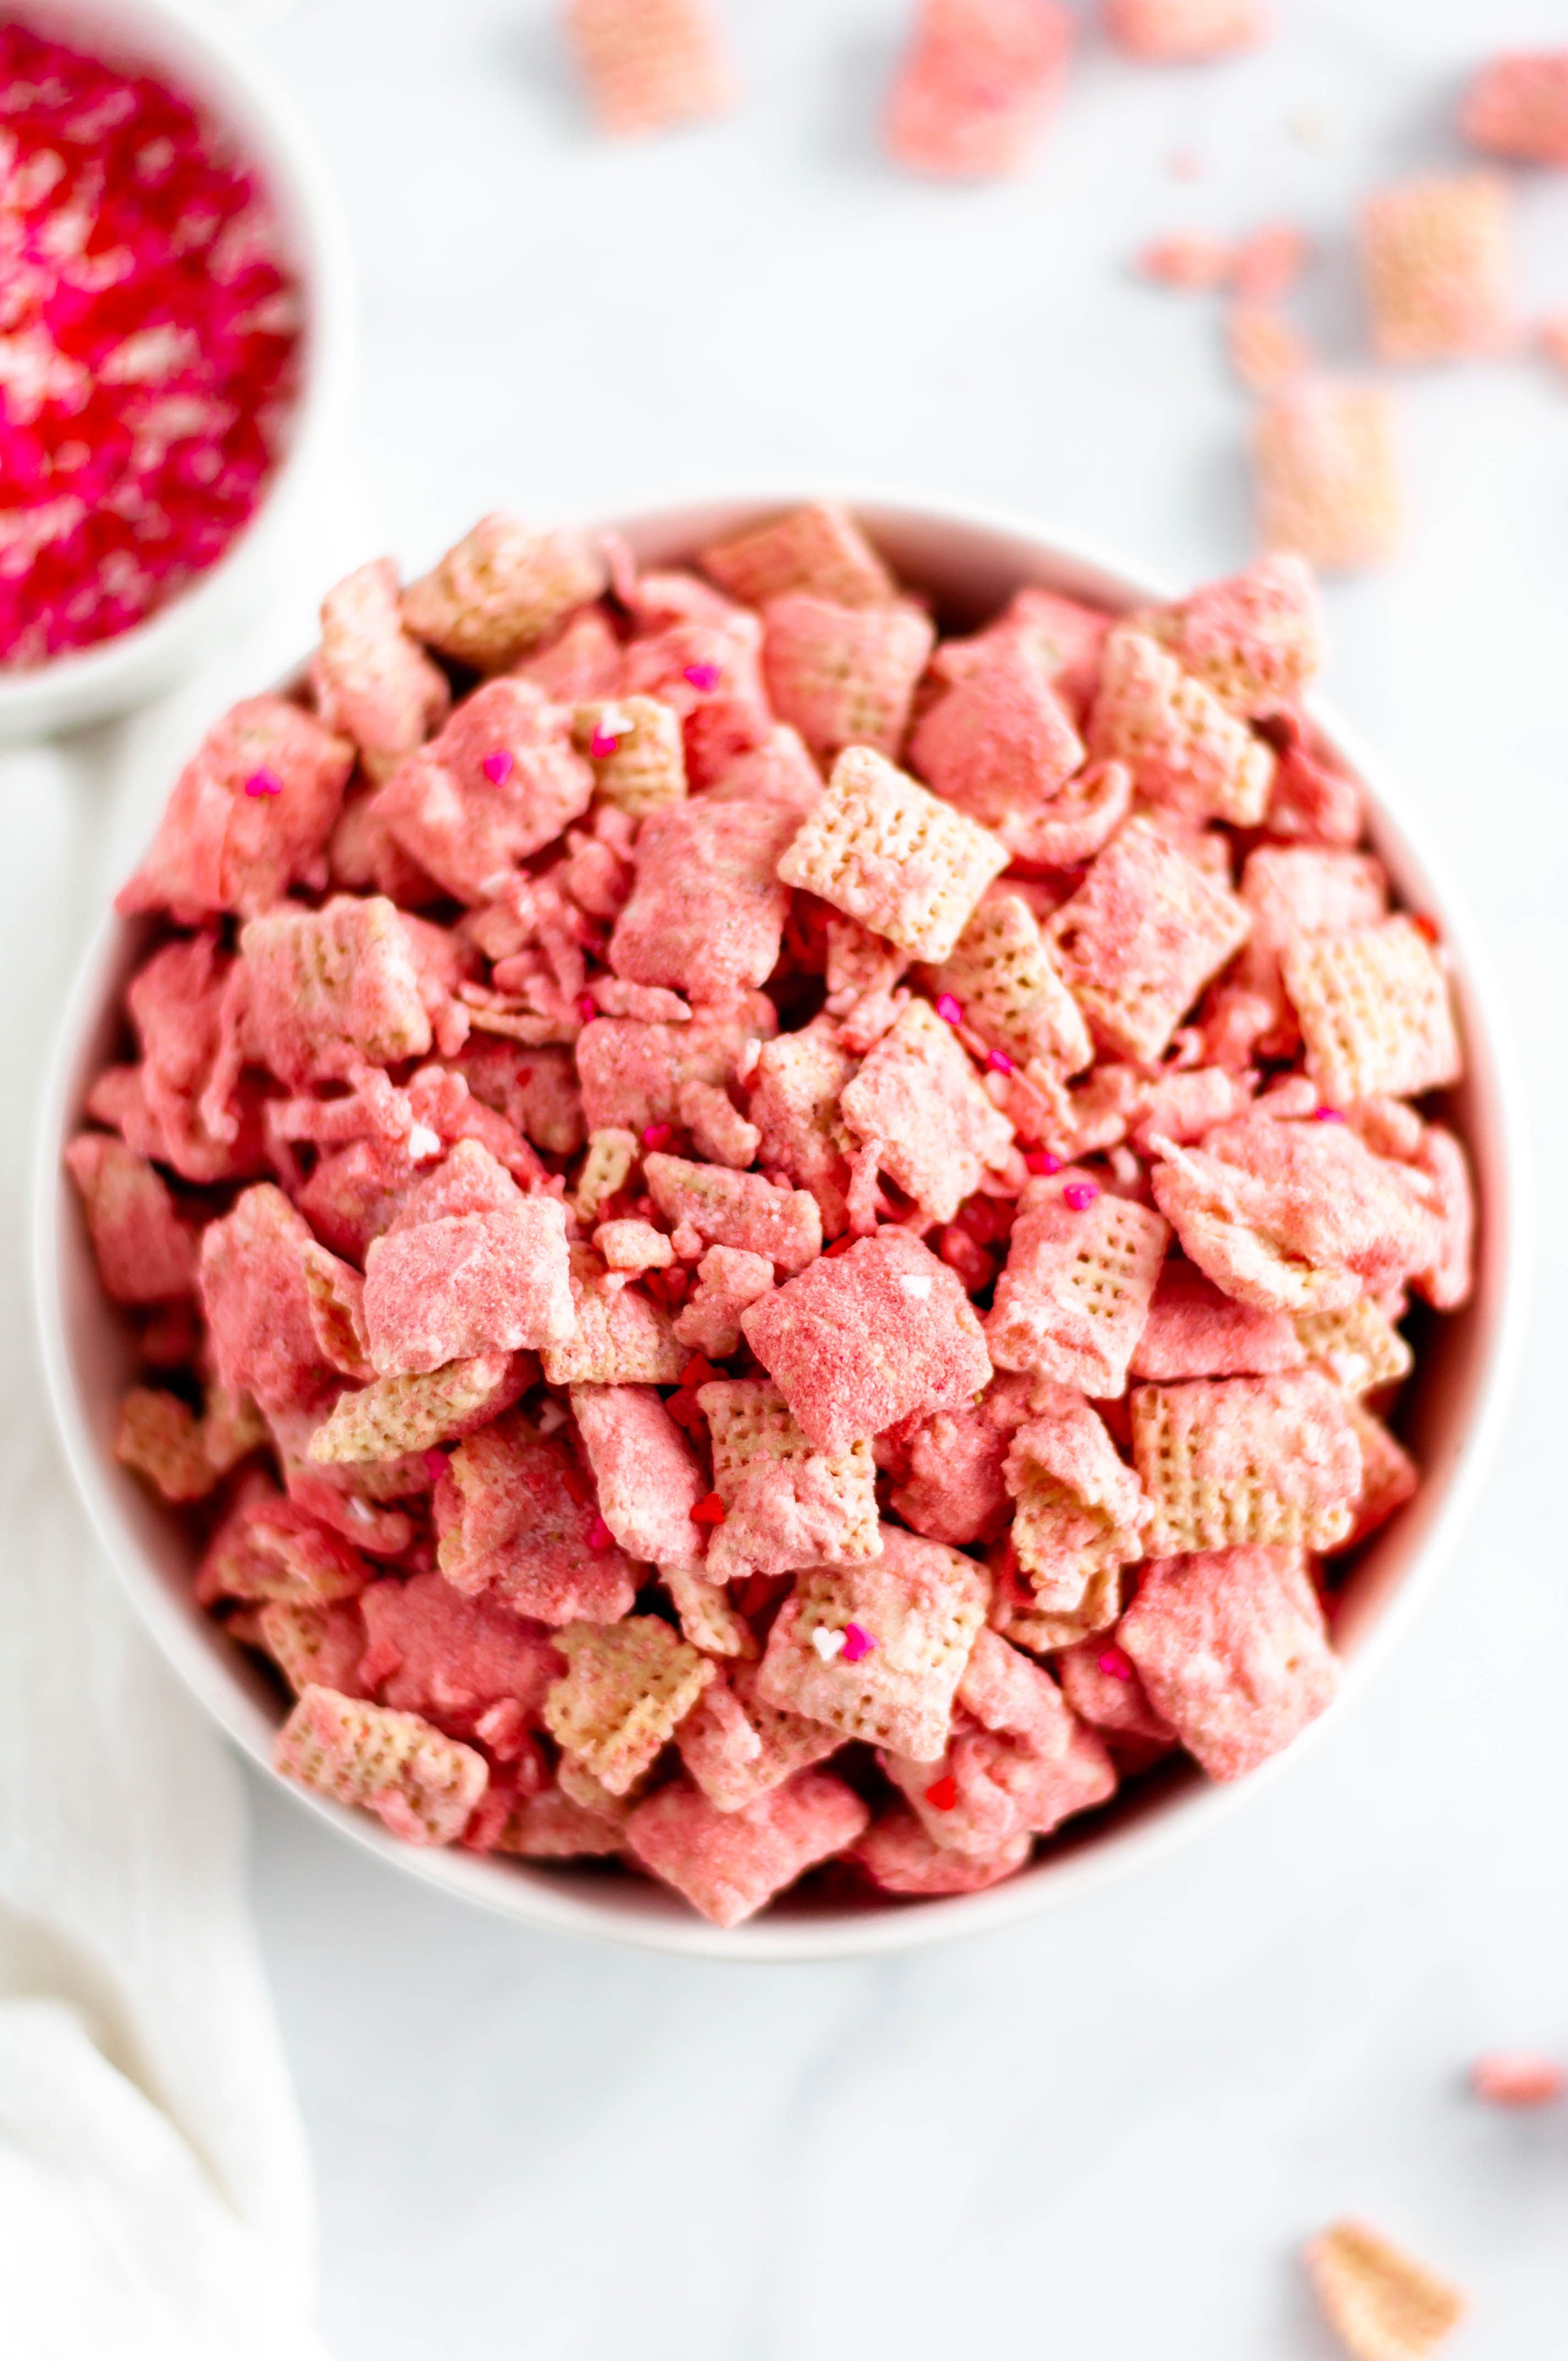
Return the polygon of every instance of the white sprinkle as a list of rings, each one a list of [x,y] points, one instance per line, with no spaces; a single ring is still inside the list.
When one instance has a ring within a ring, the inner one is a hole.
[[[932,1290],[932,1279],[928,1274],[905,1274],[900,1277],[900,1285],[910,1297],[924,1301],[929,1298]]]
[[[609,705],[600,713],[596,725],[598,734],[618,738],[630,734],[636,729],[635,718],[620,706]]]
[[[440,1153],[442,1145],[439,1135],[428,1126],[416,1123],[411,1128],[408,1137],[408,1152],[412,1161],[419,1162],[429,1160]]]
[[[811,1633],[812,1644],[820,1660],[826,1664],[831,1662],[841,1653],[845,1645],[845,1632],[841,1630],[832,1630],[824,1626],[817,1626]]]
[[[537,1412],[536,1422],[538,1432],[543,1435],[548,1435],[565,1423],[565,1412],[558,1401],[553,1397],[546,1397]]]

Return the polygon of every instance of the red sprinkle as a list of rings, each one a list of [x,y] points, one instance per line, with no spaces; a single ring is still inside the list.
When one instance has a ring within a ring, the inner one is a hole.
[[[853,1620],[845,1626],[845,1645],[842,1653],[844,1661],[851,1664],[859,1662],[877,1647],[876,1639]]]
[[[5,165],[3,331],[9,357],[0,398],[0,666],[26,667],[113,637],[141,622],[215,563],[257,509],[282,449],[298,376],[301,306],[265,193],[223,129],[153,76],[115,66],[10,20],[0,23]]]
[[[599,1014],[597,1003],[591,994],[586,993],[579,996],[576,1004],[577,1012],[585,1025],[595,1020]]]
[[[682,1370],[678,1381],[679,1387],[684,1389],[692,1389],[720,1378],[724,1373],[700,1354],[693,1356]]]
[[[1010,1076],[1016,1071],[1014,1062],[1003,1050],[992,1049],[988,1052],[987,1062],[990,1069],[1004,1076]]]
[[[1129,1658],[1118,1646],[1109,1646],[1097,1658],[1098,1668],[1109,1676],[1121,1681],[1130,1681],[1134,1676],[1134,1667]]]
[[[504,785],[510,777],[514,767],[514,757],[506,748],[497,748],[482,758],[481,770],[491,784],[499,786]]]
[[[561,1479],[564,1488],[574,1503],[578,1506],[587,1505],[593,1496],[580,1470],[568,1459],[561,1467]]]
[[[692,1521],[700,1524],[717,1527],[724,1522],[726,1513],[723,1502],[717,1492],[711,1492],[689,1512]]]
[[[620,741],[615,733],[605,729],[601,724],[595,727],[590,738],[589,751],[592,757],[597,760],[607,760],[618,752]]]
[[[1441,931],[1435,920],[1426,913],[1413,912],[1410,916],[1412,924],[1430,944],[1436,945],[1442,940]]]
[[[281,795],[283,781],[270,767],[263,765],[248,776],[245,783],[245,794],[253,799]]]
[[[642,1144],[648,1149],[657,1151],[664,1148],[673,1136],[673,1127],[667,1123],[655,1123],[645,1127],[641,1134]]]
[[[937,1014],[951,1026],[957,1027],[962,1024],[964,1014],[961,1005],[951,994],[944,994],[936,1002]]]
[[[1064,1202],[1074,1212],[1085,1211],[1102,1193],[1098,1185],[1091,1180],[1069,1183],[1062,1192]]]
[[[433,1483],[438,1482],[445,1472],[447,1465],[447,1455],[433,1446],[423,1454],[423,1461],[426,1472]]]
[[[932,1783],[925,1792],[925,1801],[934,1808],[943,1812],[952,1811],[958,1805],[959,1795],[956,1779],[950,1774],[944,1774]]]
[[[587,1546],[593,1551],[602,1551],[613,1545],[614,1537],[602,1515],[596,1515],[587,1534]]]
[[[720,666],[708,661],[685,667],[683,676],[687,683],[703,694],[710,694],[718,687],[721,677]]]
[[[1346,1119],[1343,1112],[1328,1105],[1320,1105],[1314,1111],[1314,1119],[1323,1122],[1344,1122]]]
[[[1025,1165],[1032,1174],[1050,1176],[1058,1173],[1063,1168],[1061,1159],[1047,1151],[1037,1150],[1027,1152],[1025,1157]]]

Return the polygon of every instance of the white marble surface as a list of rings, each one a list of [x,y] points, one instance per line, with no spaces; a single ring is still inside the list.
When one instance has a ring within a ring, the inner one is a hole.
[[[1502,2361],[1568,2347],[1568,2124],[1485,2115],[1462,2092],[1464,2062],[1488,2044],[1568,2046],[1562,1695],[1567,1672],[1558,1400],[1568,1268],[1561,1236],[1568,875],[1568,388],[1529,363],[1413,378],[1404,402],[1413,530],[1400,566],[1332,594],[1333,695],[1404,783],[1488,931],[1529,1067],[1544,1218],[1528,1377],[1484,1517],[1416,1635],[1300,1768],[1197,1845],[1033,1927],[893,1963],[740,1971],[569,1944],[466,1914],[367,1861],[256,1785],[255,1894],[321,2180],[325,2332],[341,2361],[863,2361],[990,2348],[1082,2361],[1320,2361],[1330,2347],[1301,2293],[1292,2251],[1328,2215],[1359,2209],[1455,2272],[1477,2299],[1455,2356]],[[1226,382],[1210,305],[1143,289],[1125,267],[1139,242],[1174,225],[1230,232],[1285,211],[1325,241],[1299,313],[1336,363],[1359,349],[1346,232],[1354,198],[1381,177],[1454,157],[1448,123],[1463,68],[1491,45],[1563,36],[1562,0],[1278,0],[1283,37],[1258,59],[1196,74],[1139,72],[1087,45],[1050,148],[1023,185],[957,193],[901,180],[878,160],[869,126],[905,0],[725,0],[750,99],[729,124],[620,151],[589,137],[542,0],[303,0],[263,40],[335,158],[363,269],[365,494],[376,538],[414,561],[491,504],[569,515],[764,478],[883,483],[1014,508],[1179,581],[1229,568],[1247,553],[1242,400]],[[1521,192],[1520,262],[1531,303],[1568,303],[1568,178]]]

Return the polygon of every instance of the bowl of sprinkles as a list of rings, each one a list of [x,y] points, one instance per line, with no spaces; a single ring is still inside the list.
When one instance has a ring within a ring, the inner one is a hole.
[[[0,743],[38,737],[100,720],[152,695],[194,667],[266,588],[272,553],[313,471],[345,387],[348,275],[334,200],[286,99],[242,47],[165,0],[101,6],[91,0],[31,0],[0,22]]]

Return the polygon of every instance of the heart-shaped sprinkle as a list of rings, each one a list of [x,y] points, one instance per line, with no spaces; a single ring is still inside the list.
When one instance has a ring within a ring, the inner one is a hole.
[[[427,1161],[440,1154],[442,1144],[439,1135],[428,1126],[416,1123],[411,1128],[408,1137],[407,1147],[410,1159],[416,1162]]]
[[[282,791],[282,781],[277,773],[264,764],[251,774],[245,781],[245,794],[253,798],[280,796]]]
[[[719,665],[709,662],[693,664],[685,668],[683,676],[687,683],[703,694],[711,694],[718,686],[721,676]]]
[[[857,1623],[852,1621],[845,1627],[843,1634],[844,1647],[843,1651],[846,1663],[856,1664],[874,1650],[877,1644],[876,1639]]]
[[[500,747],[487,754],[480,764],[484,774],[492,785],[501,785],[510,778],[514,765],[514,757],[509,750]]]
[[[825,1626],[817,1626],[811,1633],[812,1644],[820,1660],[827,1664],[846,1651],[847,1636],[845,1631],[830,1629]]]

